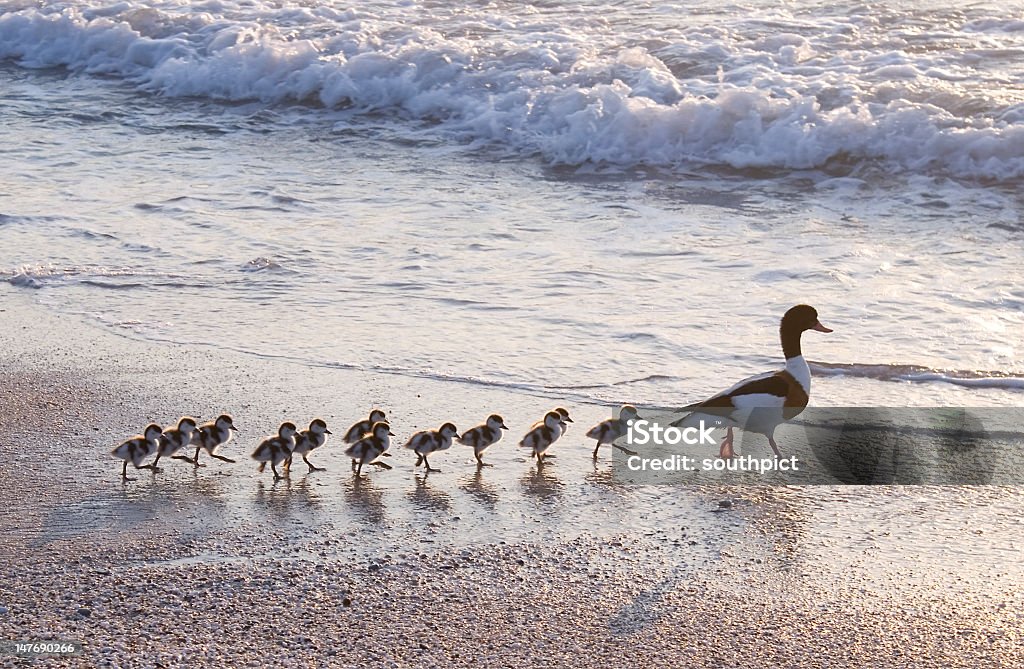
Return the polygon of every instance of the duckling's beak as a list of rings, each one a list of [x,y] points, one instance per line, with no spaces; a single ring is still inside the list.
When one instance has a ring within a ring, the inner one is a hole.
[[[457,433],[453,435],[454,440],[455,439],[461,439],[461,436]]]
[[[500,429],[507,430],[509,429],[506,425],[502,424],[500,425]]]
[[[334,434],[329,430],[325,430],[324,433],[329,435]]]
[[[232,425],[228,427],[230,428],[228,429],[235,431],[240,431],[238,428],[233,425]]]
[[[575,422],[570,418],[568,417],[565,417],[564,420],[564,422],[571,423]]]
[[[389,430],[388,435],[391,436],[397,436],[394,433]]]
[[[830,333],[834,331],[826,327],[819,322],[821,321],[816,321],[815,325],[811,329],[821,332],[826,333]]]

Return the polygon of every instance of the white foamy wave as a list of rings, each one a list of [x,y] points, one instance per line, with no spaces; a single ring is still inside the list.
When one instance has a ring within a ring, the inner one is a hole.
[[[406,4],[368,3],[358,11],[274,3],[207,1],[193,4],[121,2],[113,5],[47,3],[22,9],[0,3],[0,57],[34,68],[62,66],[73,70],[119,77],[142,90],[166,95],[273,104],[292,103],[356,113],[383,112],[443,138],[520,155],[538,155],[550,163],[673,166],[697,163],[737,168],[798,169],[876,164],[888,169],[1000,180],[1024,178],[1024,105],[1012,80],[1024,60],[1024,36],[1015,21],[983,16],[961,21],[958,34],[942,17],[912,40],[898,30],[905,17],[890,17],[890,28],[871,15],[771,19],[737,16],[724,23],[682,27],[670,16],[622,16],[613,35],[600,16],[580,16],[566,7],[563,14],[521,16],[493,6],[451,13],[426,5],[414,21]],[[973,51],[950,45],[950,34],[977,40],[982,33],[987,47]],[[662,22],[653,32],[648,21]]]
[[[889,381],[920,383],[937,382],[972,388],[988,388],[1012,390],[1024,390],[1024,378],[1001,372],[970,370],[942,370],[914,365],[869,364],[843,364],[810,362],[813,373],[828,376],[842,376]]]

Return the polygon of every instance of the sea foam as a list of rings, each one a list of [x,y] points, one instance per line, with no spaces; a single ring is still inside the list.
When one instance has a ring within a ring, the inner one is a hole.
[[[210,0],[194,4],[162,3],[156,7],[128,1],[107,5],[49,3],[0,13],[0,57],[30,68],[64,67],[74,71],[118,77],[141,90],[167,96],[302,105],[308,115],[324,109],[380,114],[426,127],[439,138],[571,166],[591,162],[625,167],[699,165],[792,170],[871,164],[888,171],[944,174],[969,179],[1014,180],[1024,176],[1024,112],[1011,94],[990,93],[975,81],[995,65],[1024,53],[1019,22],[982,17],[963,22],[958,33],[936,23],[933,50],[901,48],[894,28],[883,30],[875,19],[830,17],[815,31],[803,19],[769,31],[735,17],[728,26],[694,25],[682,29],[666,18],[664,35],[626,26],[619,35],[596,35],[597,20],[569,29],[552,20],[530,20],[492,8],[423,18],[405,24],[392,4],[370,3],[361,10]],[[951,36],[978,37],[1002,46],[991,59],[948,46]],[[853,29],[880,31],[891,40],[882,49],[867,35],[859,42]],[[997,73],[991,86],[1008,79]]]

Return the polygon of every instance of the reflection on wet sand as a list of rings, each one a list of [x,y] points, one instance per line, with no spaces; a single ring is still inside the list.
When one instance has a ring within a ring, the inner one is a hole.
[[[432,512],[443,514],[451,514],[451,496],[447,493],[434,489],[428,481],[429,475],[415,476],[415,486],[413,490],[406,493],[406,497],[412,505],[414,510]]]
[[[383,500],[383,492],[373,482],[371,478],[366,476],[358,477],[342,478],[343,495],[348,506],[356,515],[371,523],[380,524],[386,522],[386,507]]]
[[[485,481],[483,473],[481,469],[477,469],[475,473],[462,478],[460,485],[461,489],[468,493],[474,501],[492,511],[496,509],[499,499],[497,488],[492,484]]]
[[[549,465],[534,466],[524,476],[519,479],[524,495],[537,498],[539,501],[547,503],[560,501],[563,485],[561,481],[554,473]]]

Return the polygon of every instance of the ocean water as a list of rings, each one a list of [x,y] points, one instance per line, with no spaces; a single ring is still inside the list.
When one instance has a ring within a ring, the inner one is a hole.
[[[1024,28],[1019,5],[982,2],[958,9],[932,2],[838,3],[380,2],[54,2],[0,1],[0,276],[58,312],[81,314],[131,336],[207,345],[331,366],[495,386],[582,403],[685,404],[780,362],[777,319],[793,303],[811,303],[834,333],[804,337],[817,379],[811,401],[820,405],[1020,405],[1024,397],[1024,243]]]

